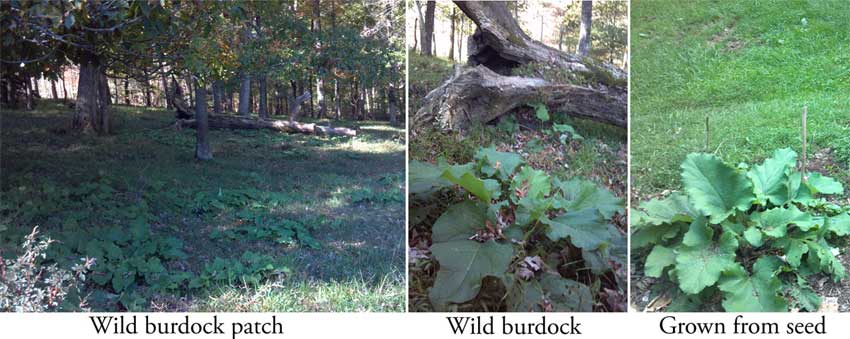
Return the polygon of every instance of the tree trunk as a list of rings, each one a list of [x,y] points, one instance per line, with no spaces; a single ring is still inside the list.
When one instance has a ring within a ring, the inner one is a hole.
[[[588,56],[591,46],[591,35],[592,13],[592,1],[588,0],[583,0],[581,6],[581,15],[580,34],[577,49],[577,54],[582,57]]]
[[[62,83],[63,95],[63,103],[67,101],[67,96],[68,98],[66,85],[65,83],[64,74],[62,74],[62,75],[60,78]],[[64,73],[64,70],[63,71]]]
[[[432,47],[434,27],[435,6],[436,2],[433,0],[427,0],[426,7],[424,22],[422,26],[421,35],[421,44],[422,46],[421,51],[423,55],[432,55]]]
[[[241,75],[241,85],[239,95],[238,113],[241,115],[246,116],[250,115],[250,100],[249,98],[251,94],[251,82],[250,75],[244,72]]]
[[[164,100],[165,100],[165,108],[167,109],[171,109],[170,102],[171,100],[167,77],[165,70],[163,67],[163,72],[161,77]]]
[[[50,82],[51,86],[52,98],[54,99],[58,99],[58,95],[56,85],[56,81],[51,79]]]
[[[387,86],[386,92],[388,107],[387,113],[389,118],[390,125],[397,125],[397,116],[398,110],[396,101],[395,88],[392,83]]]
[[[73,123],[73,128],[84,133],[92,133],[105,134],[109,133],[108,105],[109,101],[108,97],[109,93],[108,84],[97,56],[89,55],[79,66],[79,78]]]
[[[222,96],[223,82],[220,80],[215,80],[212,85],[213,103],[213,114],[222,114]]]
[[[125,105],[131,105],[129,87],[129,80],[127,80],[125,79],[123,83],[124,87],[124,97]]]
[[[34,107],[34,95],[33,90],[32,79],[28,77],[26,77],[25,92],[25,106],[26,110],[32,110]]]
[[[195,100],[193,84],[192,76],[187,74],[184,79],[186,84],[187,92],[189,96],[189,102],[195,102]]]
[[[196,139],[196,147],[195,158],[199,160],[209,160],[213,158],[208,139],[209,121],[206,106],[206,89],[195,78],[194,83],[196,104],[195,102],[195,117]]]
[[[337,127],[321,126],[311,123],[301,123],[292,121],[259,119],[247,117],[220,115],[212,115],[208,117],[209,128],[232,129],[267,129],[290,133],[310,134],[334,136],[337,135],[356,136],[356,130],[342,127]],[[180,119],[174,124],[178,128],[197,128],[199,122],[195,119]]]
[[[146,73],[145,80],[145,103],[146,107],[152,107],[152,85],[151,85],[149,76]]]
[[[587,118],[625,128],[627,123],[626,100],[626,92],[613,93],[572,85],[554,84],[542,79],[500,75],[483,66],[474,67],[467,67],[441,86],[429,93],[423,101],[423,105],[413,118],[413,131],[423,130],[429,125],[435,125],[443,130],[464,131],[474,123],[487,123],[506,113],[534,102],[542,102],[552,111],[562,112],[572,116]]]
[[[412,47],[414,51],[417,50],[418,45],[418,41],[417,34],[414,33],[413,36],[414,42],[413,40],[413,45]],[[420,19],[416,18],[414,20],[414,32],[418,32],[419,26],[419,20]]]
[[[468,49],[469,53],[468,58],[471,65],[481,64],[500,74],[510,75],[512,69],[518,66],[532,62],[552,66],[579,73],[588,73],[592,76],[598,78],[599,73],[607,74],[603,78],[610,78],[624,86],[628,74],[611,65],[586,61],[581,57],[559,51],[529,37],[511,16],[505,2],[454,1],[456,5],[477,25],[477,29],[470,39]]]
[[[308,91],[299,96],[292,99],[292,102],[288,103],[289,109],[289,121],[294,123],[297,119],[300,112],[301,106],[304,102],[310,100],[312,94]]]
[[[452,9],[450,17],[450,46],[449,55],[448,55],[450,60],[454,60],[455,43],[456,15],[456,7],[452,6]]]
[[[259,97],[259,107],[258,111],[261,119],[268,119],[269,117],[267,101],[267,81],[265,76],[258,77]]]
[[[31,82],[31,91],[34,97],[40,99],[41,97],[39,88],[38,83],[38,77],[35,77],[35,76],[30,78]]]

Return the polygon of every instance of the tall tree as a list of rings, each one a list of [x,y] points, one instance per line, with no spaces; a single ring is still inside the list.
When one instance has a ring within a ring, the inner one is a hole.
[[[591,35],[592,13],[592,1],[588,0],[583,0],[581,6],[581,17],[580,34],[577,49],[577,54],[582,57],[588,56],[591,46]]]
[[[433,55],[433,47],[432,47],[434,28],[434,24],[435,8],[436,2],[433,0],[428,0],[426,3],[426,9],[425,13],[424,20],[421,30],[421,37],[420,41],[421,47],[421,53],[424,55]]]

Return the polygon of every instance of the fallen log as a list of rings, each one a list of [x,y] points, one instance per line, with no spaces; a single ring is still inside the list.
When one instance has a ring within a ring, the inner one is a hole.
[[[500,74],[509,75],[512,68],[529,63],[535,63],[551,65],[579,73],[591,73],[595,75],[603,75],[600,79],[609,77],[617,81],[609,81],[606,85],[610,86],[617,82],[624,87],[627,74],[614,66],[602,63],[593,63],[588,59],[557,50],[531,38],[522,29],[512,15],[505,2],[487,1],[454,1],[456,6],[478,26],[470,38],[468,48],[469,64],[473,66],[481,64]]]
[[[342,127],[321,126],[313,123],[301,123],[292,121],[280,120],[272,120],[260,119],[236,116],[210,115],[208,118],[210,128],[229,129],[267,129],[290,133],[310,134],[332,136],[342,135],[345,136],[356,136],[356,130]],[[178,119],[175,124],[176,128],[181,129],[185,127],[191,128],[195,128],[197,124],[195,119]]]
[[[426,96],[421,107],[413,118],[413,131],[421,130],[429,125],[434,125],[443,130],[462,131],[474,123],[487,123],[516,108],[538,102],[545,104],[551,110],[578,117],[586,118],[621,127],[627,126],[626,95],[620,92],[615,93],[573,85],[556,84],[537,78],[500,75],[483,65],[461,69],[451,78]]]

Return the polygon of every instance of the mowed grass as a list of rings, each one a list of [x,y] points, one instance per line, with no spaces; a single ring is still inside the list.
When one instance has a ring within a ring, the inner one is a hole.
[[[159,109],[113,106],[114,132],[106,136],[84,136],[70,130],[72,112],[61,104],[44,101],[34,111],[2,110],[1,151],[2,192],[49,183],[61,189],[108,177],[116,190],[115,199],[129,199],[144,195],[158,202],[190,201],[199,194],[215,195],[234,190],[252,189],[282,197],[285,203],[269,208],[266,213],[303,223],[319,245],[315,248],[293,243],[285,244],[247,237],[234,240],[216,239],[213,234],[240,224],[235,212],[225,209],[215,215],[203,214],[195,209],[159,202],[154,230],[156,235],[177,237],[184,242],[185,261],[167,263],[168,268],[196,273],[217,258],[238,258],[245,250],[270,255],[288,273],[272,276],[256,286],[247,287],[241,284],[218,284],[202,290],[184,290],[171,294],[146,294],[146,310],[261,311],[400,311],[404,309],[405,292],[404,265],[404,133],[402,128],[375,121],[332,123],[359,128],[357,137],[327,137],[244,130],[211,130],[210,137],[214,159],[206,163],[193,160],[195,133],[194,129],[174,130],[173,113]],[[46,218],[40,221],[42,233],[62,242],[61,221]],[[14,218],[2,222],[15,227],[3,237],[30,231],[32,225],[16,224]],[[7,239],[0,246],[0,253],[13,253],[21,239]],[[92,302],[93,310],[117,310],[118,304]],[[92,223],[103,224],[96,214],[89,213],[80,224]],[[108,220],[117,228],[124,229],[130,220]],[[88,292],[97,288],[89,283]]]
[[[789,147],[801,153],[801,114],[803,106],[808,106],[809,157],[825,158],[816,166],[850,186],[850,28],[850,12],[845,1],[691,1],[633,1],[631,8],[632,77],[631,82],[631,165],[633,197],[637,198],[680,187],[679,166],[689,152],[706,151],[717,154],[729,163],[757,163],[769,156],[775,149]],[[710,141],[706,150],[705,117],[709,117]]]

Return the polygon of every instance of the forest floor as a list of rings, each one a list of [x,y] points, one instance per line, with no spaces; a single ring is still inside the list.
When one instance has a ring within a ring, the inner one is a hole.
[[[625,199],[627,170],[626,130],[589,120],[572,118],[557,112],[550,112],[551,120],[546,123],[537,118],[533,109],[527,106],[505,115],[497,121],[486,125],[474,126],[463,135],[435,130],[417,131],[410,141],[409,152],[410,159],[435,164],[439,158],[444,158],[449,164],[461,164],[473,161],[474,154],[482,147],[496,146],[497,151],[519,153],[532,168],[543,170],[551,176],[561,178],[585,178],[611,191],[615,196]],[[409,55],[410,89],[410,116],[414,115],[421,105],[422,99],[432,90],[447,80],[453,71],[454,63],[450,60],[438,57],[427,57],[411,51]],[[427,289],[432,286],[436,273],[426,265],[409,263],[410,278],[409,311],[432,311]],[[476,304],[460,305],[460,311],[501,310],[503,300],[487,300],[486,296],[478,299]],[[584,140],[569,139],[565,142],[560,141],[558,134],[552,132],[551,124],[570,124]],[[428,239],[422,239],[422,234],[430,234],[430,229],[409,232],[411,244]],[[616,226],[626,232],[625,216],[619,214],[614,217]]]
[[[194,161],[195,130],[174,130],[172,112],[138,107],[113,106],[113,133],[107,136],[83,136],[69,130],[72,112],[62,104],[44,101],[34,111],[4,110],[2,116],[2,202],[0,206],[0,224],[9,227],[0,233],[0,255],[7,258],[16,252],[23,236],[38,224],[43,234],[55,239],[47,259],[65,268],[85,256],[100,256],[82,292],[91,310],[212,311],[402,311],[405,304],[404,193],[405,145],[403,129],[380,122],[333,122],[340,125],[359,128],[358,137],[323,137],[250,130],[211,130],[210,137],[214,160],[207,162]],[[69,302],[65,310],[76,310],[79,303]]]
[[[808,106],[809,168],[842,181],[846,193],[850,187],[850,70],[850,36],[846,24],[850,19],[850,13],[840,1],[823,1],[815,3],[787,2],[780,6],[760,6],[752,2],[699,2],[671,7],[669,2],[633,1],[632,11],[631,150],[632,204],[680,189],[680,165],[688,153],[705,151],[705,118],[709,116],[710,140],[707,152],[716,154],[728,163],[760,163],[777,149],[789,147],[801,153],[801,114],[803,106]],[[632,301],[639,310],[648,302],[650,279],[643,278],[642,267],[633,267]],[[828,296],[841,289],[850,294],[847,286],[826,282],[817,290],[821,295]],[[847,249],[842,249],[842,262],[850,270]],[[850,197],[845,195],[836,202],[850,205]]]

